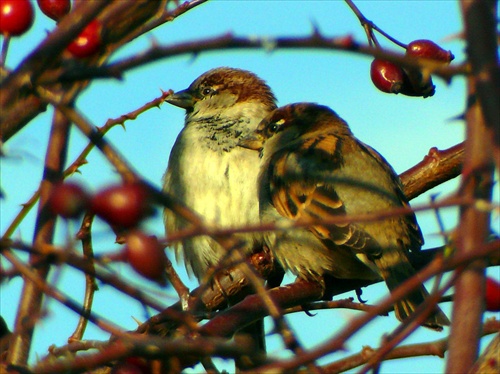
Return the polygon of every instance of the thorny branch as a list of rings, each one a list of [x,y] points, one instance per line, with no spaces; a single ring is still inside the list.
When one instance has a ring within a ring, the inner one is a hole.
[[[429,60],[417,60],[407,57],[402,54],[376,48],[358,43],[350,36],[328,37],[315,30],[312,35],[303,37],[239,37],[229,33],[216,37],[166,46],[153,45],[150,49],[138,55],[123,59],[113,63],[97,68],[60,71],[60,75],[52,77],[56,80],[69,81],[94,78],[114,78],[131,69],[162,59],[187,54],[197,55],[203,52],[240,49],[261,49],[268,52],[274,52],[284,49],[298,49],[346,51],[362,55],[385,59],[405,67],[423,68],[447,81],[457,75],[467,74],[470,70],[467,66],[456,65],[448,66]]]
[[[65,17],[61,21],[57,28],[22,62],[16,70],[0,81],[0,125],[0,140],[4,143],[19,131],[34,118],[45,110],[47,103],[40,99],[36,92],[37,87],[42,87],[60,98],[64,97],[64,103],[72,102],[89,82],[85,81],[61,85],[62,81],[58,81],[51,85],[42,83],[52,75],[67,66],[76,66],[76,70],[83,68],[85,64],[80,63],[62,53],[64,49],[97,14],[107,32],[104,43],[107,47],[102,53],[86,63],[91,69],[103,64],[111,54],[124,43],[134,37],[141,35],[141,31],[146,32],[162,23],[171,21],[188,11],[205,2],[205,0],[197,0],[189,1],[170,11],[166,9],[158,13],[164,2],[154,2],[142,0],[124,0],[120,1],[81,1],[77,7]],[[151,25],[147,22],[150,18],[154,18]]]
[[[428,61],[416,61],[394,53],[359,44],[350,37],[327,38],[316,29],[311,36],[300,38],[243,38],[227,34],[219,37],[162,47],[155,45],[143,54],[105,65],[106,58],[115,50],[129,41],[203,3],[205,0],[194,0],[175,7],[173,11],[167,10],[166,2],[137,13],[134,1],[85,2],[61,22],[58,28],[6,79],[1,82],[2,96],[0,101],[2,112],[1,139],[7,141],[50,103],[80,127],[93,141],[64,174],[73,172],[84,162],[85,156],[97,144],[125,179],[140,179],[103,137],[110,124],[97,131],[70,104],[87,82],[80,81],[102,77],[121,77],[126,71],[156,60],[184,54],[196,55],[204,51],[230,49],[263,49],[269,51],[291,48],[341,50],[383,58],[406,66],[423,68],[447,80],[456,75],[473,73],[487,125],[494,135],[493,139],[499,139],[497,102],[499,86],[498,57],[491,54],[491,37],[484,49],[469,49],[471,67],[466,64],[448,67]],[[320,299],[324,291],[315,284],[295,284],[269,298],[257,277],[249,282],[248,277],[255,277],[252,269],[241,258],[240,278],[230,275],[227,280],[231,288],[238,279],[258,289],[258,295],[250,297],[250,302],[220,313],[200,329],[191,315],[181,312],[178,306],[165,309],[154,322],[174,321],[178,325],[189,326],[188,330],[197,336],[195,349],[188,340],[178,342],[150,337],[132,343],[121,341],[114,345],[110,345],[99,355],[95,356],[94,367],[133,354],[156,358],[149,348],[160,348],[174,355],[191,353],[199,355],[219,355],[223,357],[237,357],[242,354],[250,354],[248,347],[232,345],[213,338],[204,339],[203,334],[231,335],[237,327],[248,322],[248,317],[235,317],[238,311],[254,310],[255,315],[273,315],[276,323],[283,335],[293,333],[283,322],[281,308]],[[36,273],[49,265],[59,256],[55,263],[64,262],[112,285],[142,302],[159,310],[163,309],[162,305],[120,279],[88,265],[78,256],[61,251],[50,260],[56,252],[46,253],[38,249],[47,247],[35,245],[32,249],[6,240],[16,227],[15,223],[1,241],[1,253],[15,264],[15,268],[46,294],[55,298],[77,312],[81,312],[81,307],[44,282]],[[401,175],[408,198],[412,198],[429,189],[460,174],[465,158],[464,144],[459,144],[443,152],[432,149],[422,162]],[[130,27],[114,28],[114,34],[108,35],[109,48],[97,59],[86,67],[62,63],[54,67],[47,67],[55,56],[60,56],[65,47],[96,14],[110,25],[128,24],[131,17]],[[436,260],[420,274],[425,277],[480,259],[484,260],[498,249],[498,241],[480,245],[476,242],[477,252],[458,255],[443,264]],[[238,245],[227,236],[235,232],[213,232],[204,227],[201,221],[185,207],[179,205],[174,198],[152,189],[159,202],[179,212],[196,224],[195,231],[183,235],[206,234],[216,235],[224,247],[232,251]],[[356,332],[365,322],[388,309],[393,301],[416,284],[416,280],[410,280],[396,293],[380,305],[366,309],[369,313],[344,331],[345,338]],[[204,311],[220,309],[226,301],[224,296],[205,286],[191,295],[193,304],[202,304]],[[341,346],[340,340],[336,340],[314,352],[299,352],[294,360],[279,366],[280,369],[295,368]],[[61,370],[87,368],[88,362],[83,357],[46,366],[39,365],[36,372],[54,372]],[[33,257],[31,270],[14,256],[10,249],[18,246],[30,251]],[[465,14],[466,25],[489,17],[480,6]],[[399,44],[361,14],[355,12],[368,33],[378,32]],[[470,46],[476,46],[477,34],[490,36],[489,30],[469,27],[467,37]],[[459,201],[463,210],[473,210],[485,205],[466,197],[450,203],[455,204]],[[101,326],[104,321],[87,311],[83,315]],[[473,168],[466,167],[463,179],[471,178]],[[65,92],[53,88],[56,83],[65,83]],[[112,325],[106,328],[121,336],[121,331]],[[493,144],[495,155],[500,156],[498,142]],[[350,289],[360,287],[353,282],[347,285]],[[385,214],[403,214],[406,212],[386,212]],[[20,221],[26,212],[24,208],[19,217]],[[15,333],[27,331],[17,327]],[[267,368],[277,368],[276,364],[269,364]],[[161,96],[155,104],[159,104],[165,95]],[[22,364],[23,358],[19,358],[16,362]],[[36,194],[30,203],[35,204]]]
[[[50,137],[45,156],[44,173],[40,186],[40,202],[37,214],[33,242],[35,246],[41,246],[52,243],[56,220],[56,215],[48,209],[47,202],[53,186],[62,180],[62,171],[66,160],[70,122],[57,109],[53,116]],[[32,274],[23,285],[15,323],[15,328],[10,344],[8,356],[8,362],[17,365],[26,365],[31,347],[34,326],[24,327],[25,322],[34,316],[40,315],[43,297],[41,290],[46,290],[40,287],[44,285],[50,269],[49,265],[30,271],[27,265],[18,262],[15,266],[19,269],[22,265]],[[31,253],[29,260],[31,262],[39,260],[39,256]],[[15,263],[15,259],[13,256],[8,260]]]
[[[475,82],[476,94],[481,106],[484,118],[485,126],[488,130],[489,135],[491,140],[495,157],[493,159],[496,163],[497,171],[500,170],[500,112],[498,108],[498,104],[500,100],[500,69],[497,40],[498,36],[497,25],[498,25],[497,10],[497,1],[477,1],[461,1],[462,13],[465,26],[465,36],[467,43],[467,52],[471,67],[472,73]]]
[[[277,364],[272,363],[259,368],[259,370],[274,370],[278,368],[285,370],[292,370],[329,353],[337,351],[343,348],[345,342],[362,327],[377,316],[390,308],[394,301],[402,297],[411,289],[418,286],[419,282],[432,276],[468,263],[477,259],[484,258],[493,252],[498,250],[500,243],[498,242],[484,245],[474,253],[469,253],[463,256],[451,258],[445,263],[441,261],[434,261],[417,275],[411,278],[398,287],[392,294],[381,302],[371,311],[351,321],[341,332],[337,334],[330,340],[306,352],[300,356],[296,356],[290,359],[282,361]]]
[[[417,344],[412,344],[401,346],[395,348],[385,356],[385,360],[391,360],[395,359],[413,357],[433,355],[443,358],[447,350],[448,350],[449,338],[445,338],[436,341]],[[337,373],[346,371],[362,365],[368,362],[373,356],[376,351],[373,348],[366,346],[360,353],[347,357],[322,367],[324,373]],[[482,336],[493,334],[500,330],[500,322],[496,320],[488,320],[483,324]]]
[[[77,326],[73,334],[68,339],[68,341],[77,341],[82,339],[87,325],[87,320],[84,316],[88,315],[91,312],[94,298],[94,293],[98,288],[95,277],[91,274],[85,272],[85,293],[83,307],[82,309],[83,315],[80,316]],[[81,227],[77,234],[77,238],[81,240],[83,252],[83,258],[88,264],[92,271],[95,272],[94,250],[93,249],[91,229],[94,217],[93,213],[86,213],[82,221]]]
[[[66,264],[86,274],[90,275],[98,280],[135,299],[144,305],[158,311],[163,311],[171,320],[187,326],[190,326],[195,329],[195,324],[191,323],[189,314],[182,314],[178,311],[172,309],[167,312],[164,312],[165,306],[156,299],[139,289],[135,287],[117,275],[103,269],[103,265],[98,262],[94,265],[102,265],[100,266],[92,266],[82,257],[71,251],[56,248],[46,249],[42,251],[19,242],[2,239],[0,243],[0,249],[4,255],[11,249],[16,249],[36,254],[42,259],[38,262],[31,263],[31,268],[37,268],[42,265],[47,264]]]
[[[124,125],[127,120],[134,120],[145,111],[154,107],[158,107],[164,100],[168,96],[169,92],[163,92],[161,96],[143,105],[137,109],[114,119],[110,119],[101,127],[97,128],[97,135],[102,137],[110,130],[117,125]],[[39,189],[26,203],[22,204],[22,208],[18,215],[14,218],[12,222],[6,230],[2,237],[3,239],[10,238],[24,218],[36,203],[40,195]],[[63,174],[64,178],[69,176],[78,171],[80,167],[86,163],[86,158],[95,147],[95,143],[89,140],[89,143],[76,159],[64,170]]]
[[[394,300],[408,292],[408,286],[416,287],[421,280],[414,278],[400,288],[398,292],[378,305],[370,309],[367,314],[356,319],[344,329],[344,332],[336,336],[333,340],[314,350],[306,352],[288,361],[263,366],[258,370],[284,368],[291,369],[305,363],[309,360],[316,358],[341,347],[347,338],[364,326],[366,322],[374,318],[390,308]],[[246,297],[244,307],[241,302],[237,308],[232,308],[222,312],[215,318],[207,323],[200,331],[204,335],[212,336],[231,335],[230,327],[237,328],[243,324],[247,323],[266,315],[266,309],[258,295]],[[494,251],[499,250],[500,241],[486,246],[477,253],[468,255],[461,258],[452,259],[445,266],[441,261],[435,262],[423,272],[419,274],[424,279],[441,272],[445,270],[449,270],[461,264],[469,262],[474,259],[486,256]],[[291,296],[298,290],[302,291],[300,284],[296,283],[285,287],[279,287],[286,291],[275,290],[275,300],[284,307],[289,303],[302,304],[298,299],[294,300]],[[102,349],[96,357],[107,356],[114,351],[113,345]],[[182,366],[189,366],[195,363],[191,358],[183,355]],[[48,367],[53,373],[57,367],[65,367],[63,363],[56,363],[54,367],[47,363]],[[224,316],[229,314],[233,316],[229,319]],[[304,281],[304,285],[315,286]],[[145,357],[152,357],[145,352]],[[157,346],[152,340],[151,345]]]
[[[477,91],[479,87],[487,92],[491,84],[500,82],[498,63],[498,54],[495,41],[496,25],[496,1],[468,1],[462,0],[460,3],[465,25],[469,58],[475,73],[468,77],[467,84],[468,105],[465,117],[467,127],[465,147],[466,151],[459,193],[462,197],[473,196],[491,202],[495,160],[492,156],[499,145],[498,140],[491,136],[500,134],[500,126],[498,104],[493,108],[486,97]],[[458,276],[455,286],[456,297],[453,305],[449,355],[446,364],[447,372],[469,371],[477,360],[479,347],[481,323],[485,306],[474,301],[475,297],[484,300],[485,290],[485,270],[486,262],[482,260],[475,260],[454,271]],[[491,214],[470,206],[460,208],[460,220],[457,232],[455,257],[477,252],[477,247],[486,242],[489,235]],[[491,74],[485,78],[477,75],[479,71],[486,73],[484,64],[494,64],[495,68],[489,69]],[[496,87],[490,92],[496,99],[500,99],[500,88]],[[496,123],[486,122],[493,120],[492,115],[496,118]],[[470,100],[477,95],[481,100]],[[466,349],[463,342],[468,342]],[[500,161],[496,159],[497,167]]]
[[[116,325],[115,325],[110,321],[95,317],[91,312],[82,311],[82,307],[76,302],[47,284],[46,281],[10,252],[5,252],[4,257],[10,261],[14,266],[22,272],[23,276],[27,278],[32,284],[34,284],[37,290],[41,294],[45,294],[51,297],[67,307],[74,312],[83,316],[88,320],[92,322],[106,331],[116,335],[123,335],[122,330]],[[39,313],[33,311],[30,317],[38,315]],[[23,330],[20,328],[16,328],[15,332]],[[14,352],[12,348],[10,348],[10,352]]]
[[[91,361],[93,367],[102,366],[110,362],[132,356],[141,356],[149,358],[158,358],[175,357],[179,356],[188,357],[198,356],[199,357],[210,356],[216,354],[220,357],[227,358],[234,358],[246,354],[251,354],[253,350],[253,346],[243,339],[237,342],[229,342],[225,339],[210,337],[207,338],[201,337],[194,339],[172,339],[168,340],[154,337],[149,337],[145,339],[139,336],[120,339],[103,349],[99,353],[92,355],[91,360],[87,355],[77,356],[69,361],[65,360],[56,361],[50,360],[44,361],[35,366],[33,371],[40,374],[44,373],[51,374],[68,372],[68,369],[79,371],[88,370]]]

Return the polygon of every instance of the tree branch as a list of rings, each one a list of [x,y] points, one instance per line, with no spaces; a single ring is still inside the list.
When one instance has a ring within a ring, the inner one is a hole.
[[[466,268],[455,270],[462,272],[455,283],[455,300],[453,306],[449,356],[447,360],[446,372],[468,372],[477,359],[483,310],[484,306],[475,300],[484,300],[484,272],[486,264],[486,260],[478,260],[467,264]],[[467,82],[469,105],[465,116],[467,128],[466,149],[466,157],[464,162],[460,192],[460,196],[478,198],[491,202],[493,180],[494,162],[492,158],[493,149],[492,134],[492,129],[487,126],[484,120],[484,113],[479,102],[470,99],[476,96],[476,86],[479,81],[475,76],[470,76]],[[481,211],[473,206],[461,207],[460,214],[460,220],[455,241],[456,245],[455,256],[460,256],[477,251],[477,247],[486,242],[490,232],[490,211]],[[468,20],[471,10],[492,4],[486,1],[476,1],[462,0],[461,5],[464,19]],[[482,40],[469,40],[468,51],[476,49],[475,45],[482,44]],[[483,27],[493,26],[492,32],[494,32],[495,21],[492,25],[487,18]],[[469,28],[478,26],[466,22],[466,35]]]
[[[411,344],[394,348],[385,356],[385,360],[434,355],[443,358],[448,348],[448,344],[449,338],[444,338],[436,341],[418,344]],[[362,352],[345,358],[323,367],[322,367],[324,374],[343,372],[355,368],[368,362],[376,351],[369,347],[363,347]],[[486,321],[483,327],[482,336],[490,335],[496,332],[500,329],[500,321],[490,320],[492,321]]]
[[[460,143],[450,148],[441,151],[434,147],[430,149],[428,155],[426,155],[422,161],[399,175],[404,186],[404,192],[407,198],[411,200],[434,187],[454,178],[460,175],[465,155],[464,150],[464,143]]]
[[[43,178],[40,184],[40,201],[36,220],[34,238],[34,246],[41,246],[52,243],[54,233],[56,217],[48,208],[47,201],[54,185],[62,180],[62,172],[66,159],[70,123],[57,109],[54,113],[50,137],[45,157],[45,166]],[[34,277],[39,278],[41,282],[36,282],[32,279],[25,279],[16,316],[15,327],[9,350],[8,362],[14,365],[22,366],[26,365],[31,347],[34,326],[25,327],[25,322],[34,316],[40,315],[43,293],[40,287],[48,275],[50,267],[48,265],[34,270]],[[39,259],[39,255],[31,254],[29,262],[33,262]]]
[[[351,36],[326,37],[316,30],[310,36],[300,37],[270,37],[266,36],[238,37],[229,32],[219,36],[165,46],[154,45],[148,50],[142,53],[101,67],[87,69],[83,67],[79,69],[69,69],[65,71],[61,71],[61,75],[53,78],[58,81],[70,81],[94,78],[114,78],[129,70],[160,59],[173,57],[186,54],[191,54],[195,56],[203,52],[242,49],[261,49],[269,52],[273,52],[283,49],[301,49],[343,51],[384,59],[398,64],[404,67],[423,69],[448,81],[455,75],[467,74],[469,70],[467,66],[455,65],[445,66],[441,63],[425,59],[416,60],[403,54],[380,49],[357,43]]]

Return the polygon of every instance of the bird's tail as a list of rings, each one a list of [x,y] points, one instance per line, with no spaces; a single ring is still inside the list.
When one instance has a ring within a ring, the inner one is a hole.
[[[391,292],[395,289],[402,283],[415,274],[415,271],[405,254],[398,249],[396,253],[390,253],[395,251],[385,251],[381,257],[374,261],[377,266],[388,287]],[[395,303],[394,307],[396,316],[401,322],[409,317],[425,300],[430,295],[422,284],[402,299]],[[451,323],[442,310],[437,305],[434,310],[422,324],[424,326],[441,332],[443,326],[447,326]]]
[[[238,331],[236,335],[242,335],[246,337],[251,339],[251,341],[254,345],[255,349],[253,357],[247,356],[242,356],[238,357],[235,361],[236,371],[237,373],[242,371],[249,370],[251,371],[253,368],[259,366],[264,361],[266,354],[265,332],[264,329],[264,320],[262,319],[254,322]]]

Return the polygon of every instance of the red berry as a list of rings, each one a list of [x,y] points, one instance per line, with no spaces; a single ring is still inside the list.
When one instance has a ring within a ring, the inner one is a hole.
[[[64,16],[69,13],[71,8],[71,4],[70,0],[37,0],[38,5],[41,11],[46,15],[56,21],[58,21]]]
[[[48,200],[48,205],[54,213],[66,218],[76,218],[82,214],[88,207],[90,199],[86,191],[79,185],[72,183],[61,183],[56,185],[55,185]]]
[[[485,306],[487,311],[500,311],[500,283],[499,283],[491,278],[487,277],[486,279],[485,302]]]
[[[406,52],[407,55],[419,58],[424,58],[436,60],[441,61],[448,63],[454,59],[454,55],[450,52],[443,49],[435,43],[429,40],[421,39],[423,40],[415,40],[408,44]]]
[[[83,58],[91,56],[98,52],[101,46],[101,34],[102,28],[101,23],[97,20],[92,20],[86,27],[75,40],[71,42],[67,48],[70,53],[75,57],[79,58]]]
[[[15,36],[20,35],[27,31],[32,26],[34,19],[34,13],[32,5],[29,0],[0,0],[0,32],[5,35],[10,35]]]
[[[383,92],[390,93],[399,93],[404,82],[404,73],[401,67],[391,62],[384,60],[374,59],[371,64],[370,75],[372,81],[377,88]]]
[[[140,231],[137,230],[130,233],[126,236],[126,242],[124,250],[125,257],[129,263],[136,272],[149,279],[157,282],[161,284],[166,284],[165,279],[166,255],[163,247],[155,236],[149,236]]]
[[[113,226],[124,228],[129,228],[137,226],[141,220],[152,213],[151,202],[147,191],[144,186],[138,183],[128,183],[130,184],[117,185],[111,186],[97,193],[92,201],[92,211],[101,218]]]

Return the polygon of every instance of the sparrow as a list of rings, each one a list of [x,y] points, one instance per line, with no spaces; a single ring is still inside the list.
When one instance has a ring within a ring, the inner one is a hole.
[[[239,227],[259,223],[259,212],[256,180],[259,172],[259,157],[256,152],[238,146],[240,139],[252,133],[263,118],[276,108],[276,99],[269,86],[261,79],[251,72],[234,68],[222,67],[208,71],[195,80],[187,89],[174,93],[166,99],[168,103],[186,110],[184,127],[178,136],[172,149],[163,181],[163,188],[200,216],[208,226],[223,228]],[[183,257],[188,271],[193,273],[201,282],[211,267],[218,265],[227,252],[209,236],[196,236],[174,244],[177,257]],[[189,223],[167,208],[164,212],[164,220],[167,233],[172,233],[191,227]],[[263,243],[262,235],[256,234],[243,234],[238,237],[245,241],[244,253],[249,255],[256,249],[261,248]]]
[[[238,146],[240,139],[252,133],[263,118],[276,108],[276,99],[269,86],[252,72],[232,68],[222,67],[208,71],[195,80],[189,87],[170,96],[166,101],[186,110],[185,123],[172,148],[163,183],[164,191],[170,193],[203,218],[206,225],[226,228],[260,224],[256,179],[259,172],[259,157],[256,152]],[[230,263],[232,259],[226,259],[226,250],[208,236],[195,236],[174,244],[177,258],[183,257],[188,271],[193,273],[201,283],[212,268],[225,259]],[[256,350],[266,352],[263,320],[259,320],[241,330],[241,334],[250,336],[256,344]],[[164,220],[167,234],[188,228],[192,225],[170,210],[164,209]],[[241,250],[247,255],[263,249],[263,237],[258,233],[237,235],[246,244]],[[250,369],[255,363],[242,358],[234,362],[239,369]]]
[[[299,220],[327,220],[337,217],[382,212],[396,208],[409,207],[398,175],[380,154],[354,137],[347,123],[328,107],[311,103],[297,103],[278,108],[267,116],[258,126],[255,132],[240,142],[242,147],[260,151],[261,165],[258,182],[261,222],[287,226]],[[408,251],[419,251],[423,243],[423,236],[413,213],[374,221],[358,221],[324,225],[315,222],[311,227],[266,232],[264,239],[275,258],[282,266],[300,278],[322,282],[324,274],[346,279],[384,280],[390,291],[416,273],[407,256]],[[429,295],[422,284],[418,289],[412,292],[394,306],[398,320],[405,320]],[[442,311],[437,307],[423,325],[440,331],[449,321]]]

